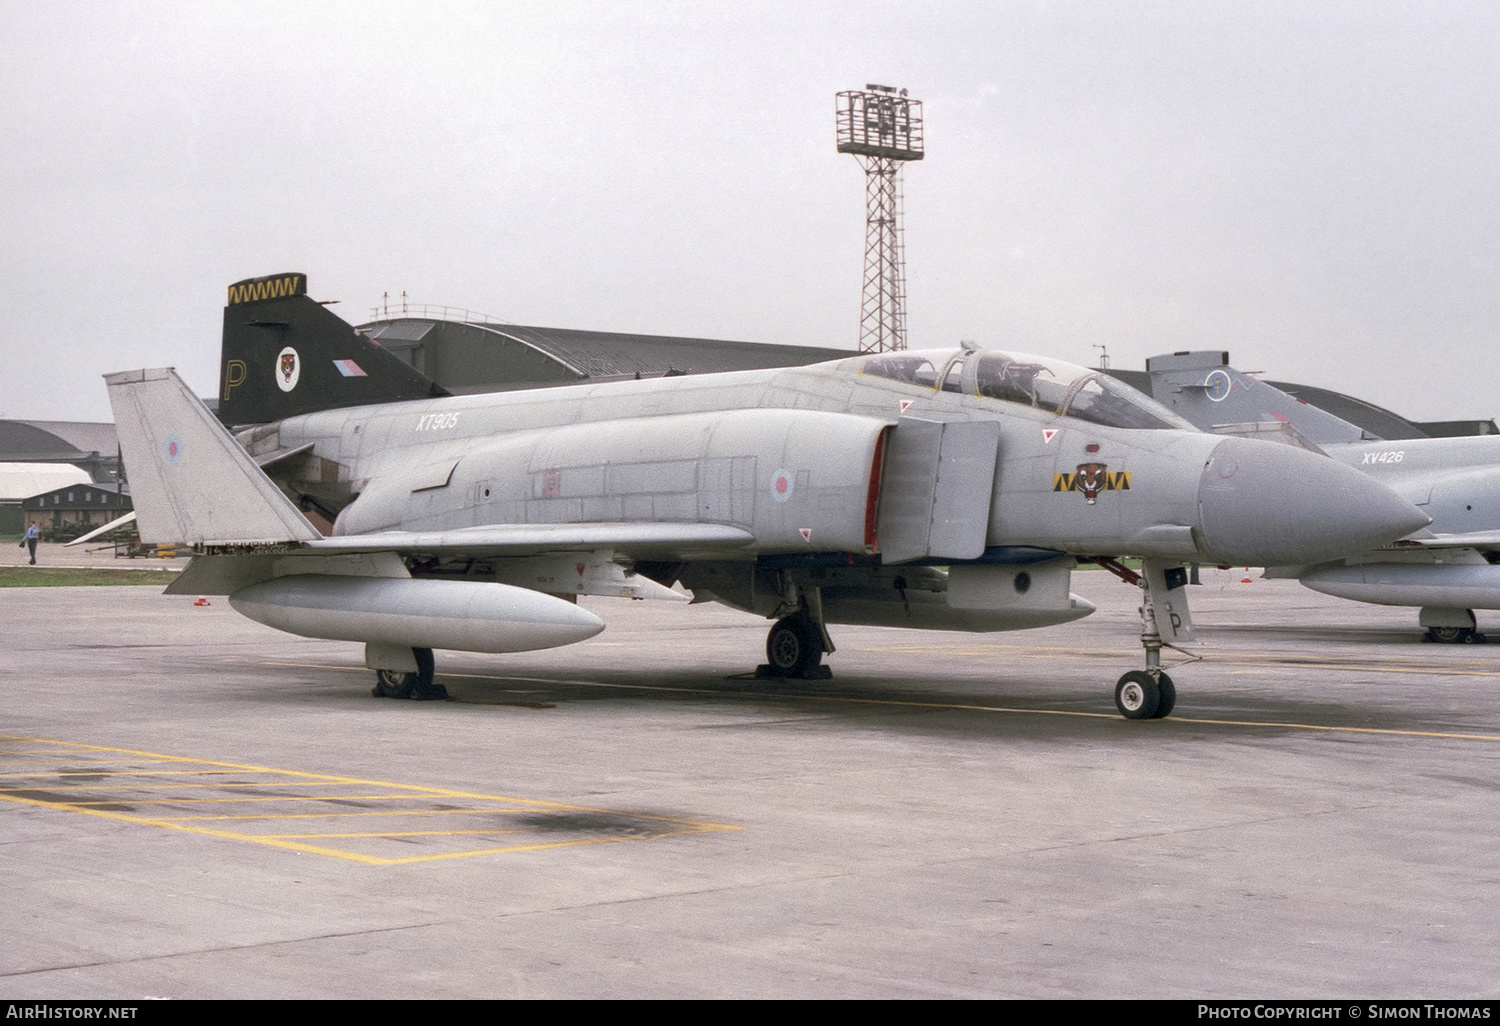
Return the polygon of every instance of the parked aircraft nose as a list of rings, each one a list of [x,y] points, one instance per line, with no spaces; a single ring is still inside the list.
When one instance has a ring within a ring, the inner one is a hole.
[[[1212,558],[1221,562],[1257,566],[1305,564],[1337,558],[1385,545],[1431,523],[1429,517],[1375,480],[1329,458],[1289,445],[1230,437],[1213,449],[1201,475],[1198,498],[1202,538]]]

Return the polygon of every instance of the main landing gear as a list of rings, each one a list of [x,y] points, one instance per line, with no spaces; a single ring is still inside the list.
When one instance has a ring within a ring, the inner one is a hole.
[[[831,679],[831,671],[821,664],[822,654],[834,652],[834,648],[823,623],[820,588],[789,588],[797,607],[796,611],[779,619],[770,629],[766,642],[767,664],[757,667],[757,678]],[[784,602],[783,608],[793,603]]]
[[[378,670],[374,694],[380,697],[397,699],[444,700],[449,696],[444,686],[435,682],[435,663],[432,650],[427,648],[413,648],[411,652],[416,661],[417,669],[416,673],[382,669]]]
[[[1165,718],[1174,710],[1177,695],[1173,680],[1161,667],[1161,648],[1192,640],[1192,624],[1185,590],[1187,572],[1180,566],[1157,560],[1144,560],[1142,572],[1138,574],[1111,558],[1098,558],[1096,562],[1128,583],[1139,585],[1142,591],[1141,618],[1141,642],[1145,652],[1146,669],[1127,672],[1121,676],[1115,687],[1115,705],[1123,717],[1137,720]],[[1164,640],[1165,633],[1172,641]]]
[[[1486,636],[1477,630],[1477,623],[1472,609],[1422,607],[1419,616],[1419,624],[1425,628],[1425,641],[1444,644],[1481,644],[1487,641]]]

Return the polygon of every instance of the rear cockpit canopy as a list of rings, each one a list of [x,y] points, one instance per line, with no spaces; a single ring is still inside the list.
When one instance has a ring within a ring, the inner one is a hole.
[[[867,358],[860,367],[860,374],[894,380],[934,392],[940,391],[1018,404],[1093,423],[1119,428],[1197,430],[1193,425],[1139,391],[1106,374],[1057,360],[988,350],[931,350],[890,352]]]

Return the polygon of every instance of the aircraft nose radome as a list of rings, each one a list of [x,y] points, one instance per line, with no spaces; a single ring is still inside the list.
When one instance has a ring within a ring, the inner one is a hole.
[[[1312,563],[1348,555],[1384,545],[1428,525],[1430,518],[1380,483],[1332,459],[1290,446],[1242,438],[1227,438],[1212,450],[1200,481],[1199,506],[1202,535],[1210,556],[1221,562],[1260,566]]]

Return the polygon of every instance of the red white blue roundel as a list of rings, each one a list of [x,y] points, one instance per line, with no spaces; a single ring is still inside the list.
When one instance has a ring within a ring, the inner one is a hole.
[[[793,476],[787,469],[779,469],[772,474],[770,481],[770,489],[772,497],[779,502],[785,502],[791,497],[793,490]]]
[[[177,464],[181,458],[183,449],[180,440],[174,435],[168,435],[164,441],[162,454],[165,462],[172,465]]]
[[[284,392],[290,392],[296,387],[300,374],[300,359],[295,349],[291,347],[285,347],[279,352],[275,372],[275,376],[278,387]]]

